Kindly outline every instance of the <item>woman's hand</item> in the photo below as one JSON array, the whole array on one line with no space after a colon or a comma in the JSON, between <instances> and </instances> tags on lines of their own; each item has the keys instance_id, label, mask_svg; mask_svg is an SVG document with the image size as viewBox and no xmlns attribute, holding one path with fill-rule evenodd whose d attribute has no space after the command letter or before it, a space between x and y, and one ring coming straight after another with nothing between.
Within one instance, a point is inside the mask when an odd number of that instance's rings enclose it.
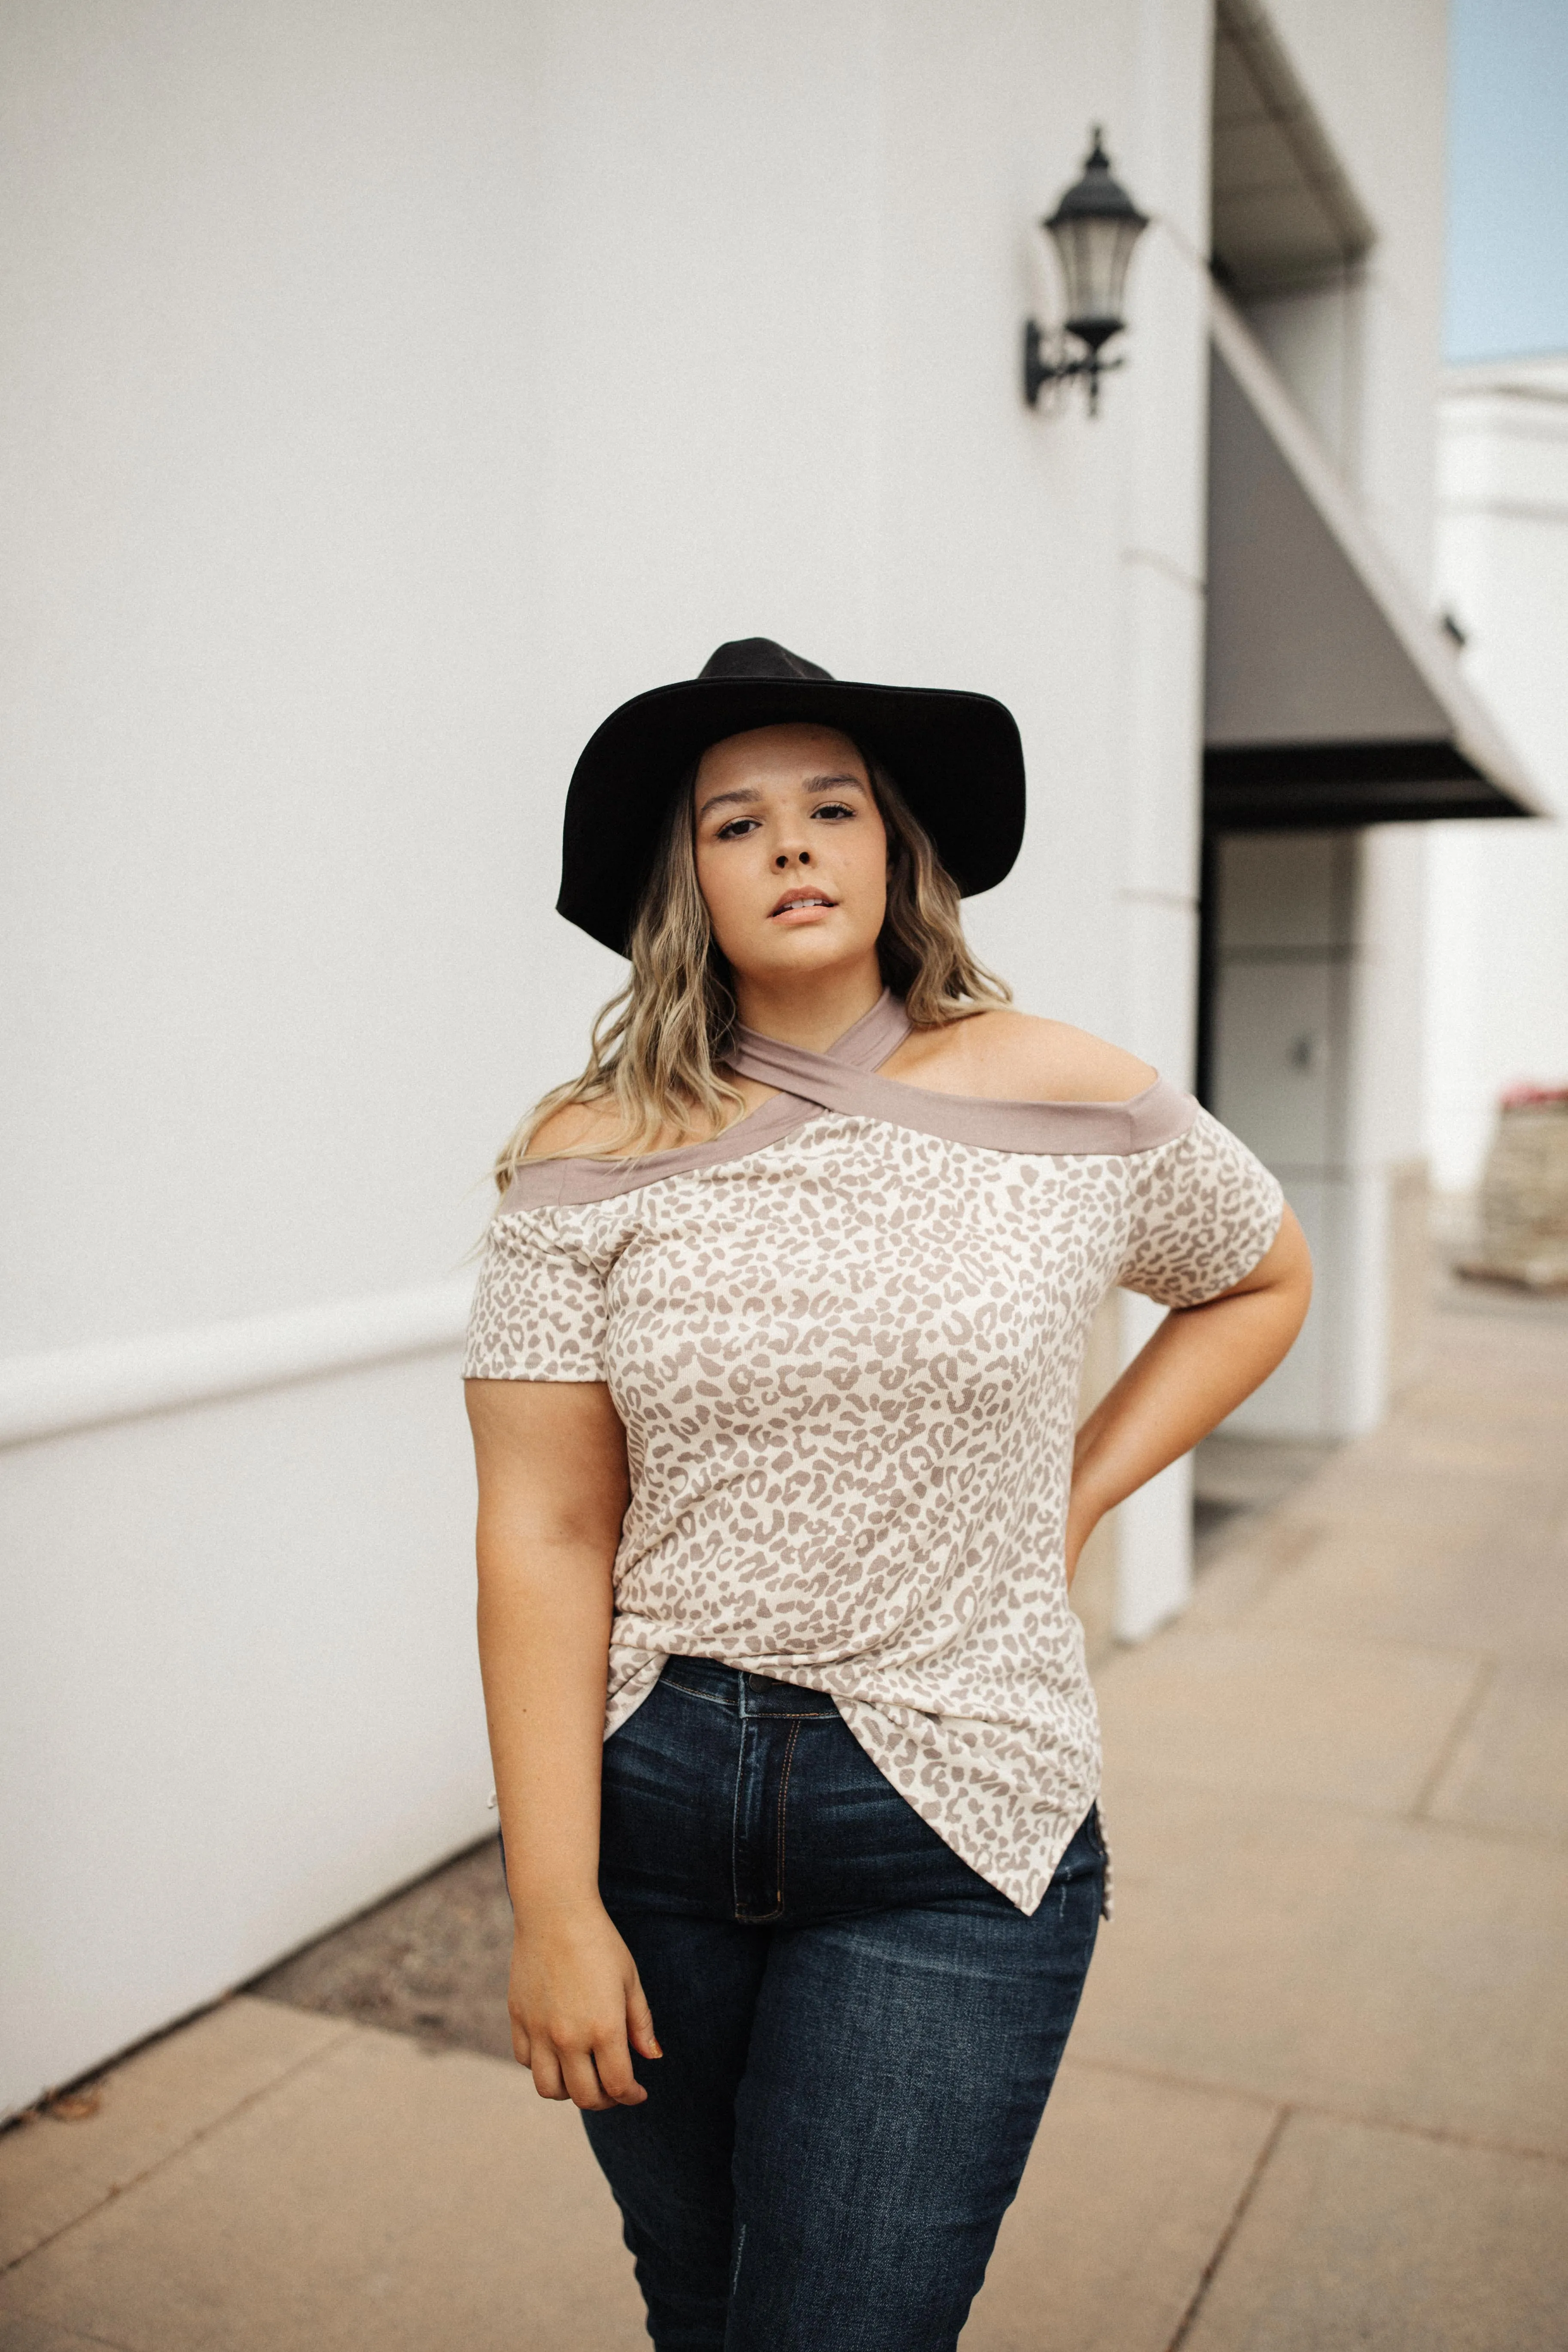
<instances>
[{"instance_id":1,"label":"woman's hand","mask_svg":"<svg viewBox=\"0 0 1568 2352\"><path fill-rule=\"evenodd\" d=\"M654 2061L662 2055L632 1955L600 1904L527 1915L517 1922L508 1994L514 2054L521 2064L531 2068L539 2095L595 2111L645 2102L647 2093L633 2074L631 2053Z\"/></svg>"}]
</instances>

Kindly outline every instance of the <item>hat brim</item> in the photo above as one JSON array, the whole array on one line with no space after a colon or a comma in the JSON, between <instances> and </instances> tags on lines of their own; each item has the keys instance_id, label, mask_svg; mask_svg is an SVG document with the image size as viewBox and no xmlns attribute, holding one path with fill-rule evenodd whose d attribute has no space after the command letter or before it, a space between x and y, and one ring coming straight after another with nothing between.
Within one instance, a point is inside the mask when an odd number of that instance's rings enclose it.
<instances>
[{"instance_id":1,"label":"hat brim","mask_svg":"<svg viewBox=\"0 0 1568 2352\"><path fill-rule=\"evenodd\" d=\"M684 681L650 690L620 706L595 731L576 764L566 798L558 912L604 944L624 954L670 793L706 748L733 734L775 724L817 722L839 730L888 769L964 897L999 884L1016 862L1025 829L1025 773L1019 730L1005 706L987 696L954 690L896 688L838 680L715 678Z\"/></svg>"}]
</instances>

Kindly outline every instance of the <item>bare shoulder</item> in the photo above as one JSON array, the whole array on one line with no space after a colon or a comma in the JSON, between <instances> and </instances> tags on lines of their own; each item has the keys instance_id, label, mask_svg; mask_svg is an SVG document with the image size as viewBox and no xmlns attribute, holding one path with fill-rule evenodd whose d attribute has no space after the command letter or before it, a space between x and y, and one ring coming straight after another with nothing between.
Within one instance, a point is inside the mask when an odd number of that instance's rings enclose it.
<instances>
[{"instance_id":1,"label":"bare shoulder","mask_svg":"<svg viewBox=\"0 0 1568 2352\"><path fill-rule=\"evenodd\" d=\"M981 1013L941 1029L915 1033L888 1067L887 1075L931 1088L996 1099L1040 1101L1125 1102L1146 1089L1159 1074L1136 1055L1069 1024L1005 1008Z\"/></svg>"},{"instance_id":2,"label":"bare shoulder","mask_svg":"<svg viewBox=\"0 0 1568 2352\"><path fill-rule=\"evenodd\" d=\"M526 1158L556 1153L592 1156L602 1150L605 1143L615 1134L620 1121L614 1100L564 1103L546 1118L530 1139Z\"/></svg>"},{"instance_id":3,"label":"bare shoulder","mask_svg":"<svg viewBox=\"0 0 1568 2352\"><path fill-rule=\"evenodd\" d=\"M1152 1066L1126 1050L1068 1024L1006 1009L985 1013L958 1026L971 1034L970 1050L996 1082L994 1092L1023 1100L1126 1102L1149 1087L1159 1075Z\"/></svg>"},{"instance_id":4,"label":"bare shoulder","mask_svg":"<svg viewBox=\"0 0 1568 2352\"><path fill-rule=\"evenodd\" d=\"M613 1097L583 1102L568 1102L551 1113L531 1138L525 1160L553 1153L582 1157L638 1157L710 1139L708 1129L694 1131L672 1126L664 1127L637 1152L615 1141L620 1130L620 1116ZM777 1090L742 1080L738 1088L744 1112Z\"/></svg>"}]
</instances>

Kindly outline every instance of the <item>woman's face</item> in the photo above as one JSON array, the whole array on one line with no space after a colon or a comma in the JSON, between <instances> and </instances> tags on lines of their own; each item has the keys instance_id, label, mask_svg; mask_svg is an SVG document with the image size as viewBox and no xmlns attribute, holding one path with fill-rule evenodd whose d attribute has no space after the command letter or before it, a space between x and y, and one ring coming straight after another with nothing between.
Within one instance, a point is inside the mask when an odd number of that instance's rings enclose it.
<instances>
[{"instance_id":1,"label":"woman's face","mask_svg":"<svg viewBox=\"0 0 1568 2352\"><path fill-rule=\"evenodd\" d=\"M847 736L821 725L777 725L738 734L711 746L700 761L694 789L696 871L718 944L738 976L765 981L850 966L873 955L886 911L888 843L864 761Z\"/></svg>"}]
</instances>

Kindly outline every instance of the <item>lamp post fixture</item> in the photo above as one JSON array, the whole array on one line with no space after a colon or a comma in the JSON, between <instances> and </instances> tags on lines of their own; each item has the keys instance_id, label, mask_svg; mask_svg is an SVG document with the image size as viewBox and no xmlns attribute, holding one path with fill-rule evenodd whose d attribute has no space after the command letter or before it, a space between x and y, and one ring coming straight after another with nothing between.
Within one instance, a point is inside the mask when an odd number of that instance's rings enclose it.
<instances>
[{"instance_id":1,"label":"lamp post fixture","mask_svg":"<svg viewBox=\"0 0 1568 2352\"><path fill-rule=\"evenodd\" d=\"M1057 247L1065 285L1068 310L1061 329L1047 333L1032 319L1026 322L1024 348L1024 393L1028 405L1036 406L1042 385L1080 376L1085 382L1089 414L1097 414L1100 374L1125 363L1122 358L1102 359L1103 345L1124 329L1123 288L1131 251L1149 221L1112 175L1097 125L1080 179L1062 194L1055 213L1041 222ZM1070 334L1085 350L1069 358L1065 339Z\"/></svg>"}]
</instances>

